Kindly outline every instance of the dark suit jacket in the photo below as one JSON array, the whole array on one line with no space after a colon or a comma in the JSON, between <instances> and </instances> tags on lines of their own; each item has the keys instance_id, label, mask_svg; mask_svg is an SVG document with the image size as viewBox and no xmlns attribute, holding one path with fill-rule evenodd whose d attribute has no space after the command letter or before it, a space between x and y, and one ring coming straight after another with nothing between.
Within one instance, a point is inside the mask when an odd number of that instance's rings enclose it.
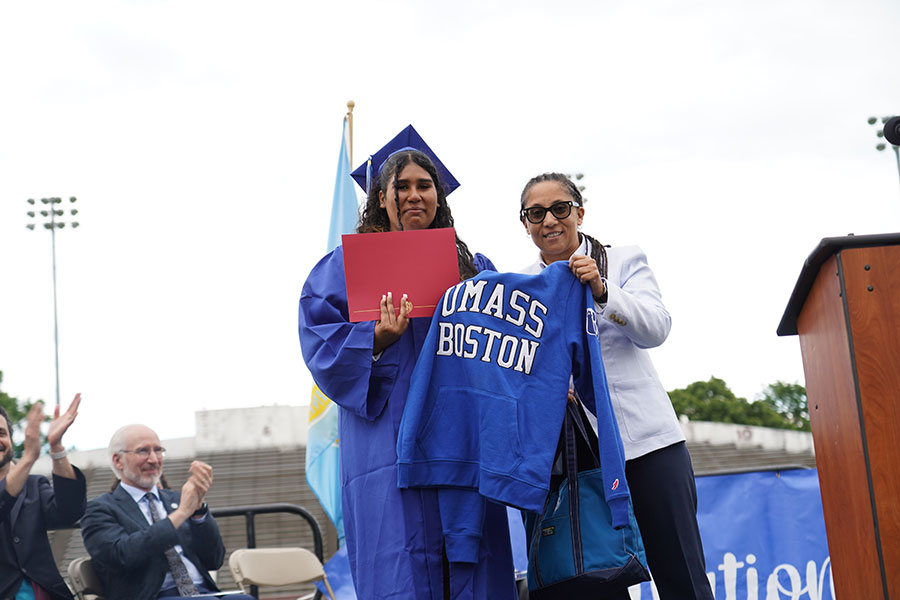
<instances>
[{"instance_id":1,"label":"dark suit jacket","mask_svg":"<svg viewBox=\"0 0 900 600\"><path fill-rule=\"evenodd\" d=\"M85 511L86 485L84 475L76 468L76 480L53 475L53 488L45 476L29 475L24 488L16 497L10 496L5 489L6 479L0 480L0 599L5 600L14 598L24 576L35 582L56 598L71 600L72 596L57 567L46 533L48 529L72 527Z\"/></svg>"},{"instance_id":2,"label":"dark suit jacket","mask_svg":"<svg viewBox=\"0 0 900 600\"><path fill-rule=\"evenodd\" d=\"M157 597L169 568L164 552L168 548L180 543L186 557L191 560L204 577L205 584L212 590L218 590L207 571L218 569L223 563L225 550L216 521L209 513L201 523L190 518L176 530L170 520L164 518L151 525L131 496L119 484L113 492L104 494L88 502L86 512L80 523L85 547L91 556L94 568L105 587L105 600L151 600ZM180 493L169 490L160 490L160 497L167 511L171 512L180 500Z\"/></svg>"}]
</instances>

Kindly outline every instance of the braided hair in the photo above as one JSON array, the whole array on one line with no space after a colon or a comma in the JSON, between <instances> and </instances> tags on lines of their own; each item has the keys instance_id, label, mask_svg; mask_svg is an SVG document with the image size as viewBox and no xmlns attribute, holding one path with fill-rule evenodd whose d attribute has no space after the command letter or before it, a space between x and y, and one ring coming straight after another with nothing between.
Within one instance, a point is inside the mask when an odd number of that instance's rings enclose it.
<instances>
[{"instance_id":1,"label":"braided hair","mask_svg":"<svg viewBox=\"0 0 900 600\"><path fill-rule=\"evenodd\" d=\"M580 191L575 183L565 174L553 172L541 174L530 179L522 191L520 203L520 209L524 208L529 191L535 184L550 181L557 182L579 207L584 207L584 200ZM591 247L591 256L596 262L600 276L606 279L608 272L606 250L607 245L602 244L594 238L579 231L579 242L583 236L589 240Z\"/></svg>"},{"instance_id":2,"label":"braided hair","mask_svg":"<svg viewBox=\"0 0 900 600\"><path fill-rule=\"evenodd\" d=\"M437 170L429 157L418 150L405 150L390 156L385 162L379 174L372 183L356 229L356 233L369 233L390 231L391 225L386 209L380 206L380 193L388 189L388 182L393 183L394 195L393 200L397 206L399 216L399 201L398 180L400 172L409 164L413 163L424 169L429 175L434 183L437 196L437 206L434 219L428 228L454 228L454 221L446 197L446 192L438 176ZM461 239L454 234L456 240L458 264L461 281L477 274L472 253Z\"/></svg>"}]
</instances>

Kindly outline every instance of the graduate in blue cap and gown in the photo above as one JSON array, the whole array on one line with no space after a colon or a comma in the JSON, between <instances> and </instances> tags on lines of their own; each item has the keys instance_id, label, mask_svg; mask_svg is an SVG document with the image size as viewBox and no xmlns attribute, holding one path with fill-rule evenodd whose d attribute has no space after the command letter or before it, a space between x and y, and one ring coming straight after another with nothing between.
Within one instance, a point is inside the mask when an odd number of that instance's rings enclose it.
<instances>
[{"instance_id":1,"label":"graduate in blue cap and gown","mask_svg":"<svg viewBox=\"0 0 900 600\"><path fill-rule=\"evenodd\" d=\"M442 600L446 598L515 599L516 593L506 513L504 506L488 502L477 564L446 562L436 489L398 489L396 442L411 375L430 324L430 318L407 318L412 301L387 295L381 299L381 317L379 321L349 322L342 247L338 246L314 267L303 287L299 307L299 333L304 360L320 388L338 405L343 516L350 567L358 597L363 600L390 599ZM351 175L369 194L356 231L362 233L453 227L453 220L445 197L460 185L410 125ZM460 279L467 279L483 269L495 270L493 264L481 254L474 254L456 237Z\"/></svg>"}]
</instances>

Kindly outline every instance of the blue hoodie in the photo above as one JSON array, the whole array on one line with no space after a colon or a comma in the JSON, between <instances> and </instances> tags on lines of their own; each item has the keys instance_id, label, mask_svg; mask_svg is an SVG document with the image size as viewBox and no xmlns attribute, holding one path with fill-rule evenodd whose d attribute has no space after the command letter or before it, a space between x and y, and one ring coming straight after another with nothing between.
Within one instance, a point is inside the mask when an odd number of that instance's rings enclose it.
<instances>
[{"instance_id":1,"label":"blue hoodie","mask_svg":"<svg viewBox=\"0 0 900 600\"><path fill-rule=\"evenodd\" d=\"M589 287L578 282L564 261L552 264L537 275L484 272L447 290L437 308L413 374L397 441L399 488L437 487L448 558L451 562L474 562L482 525L484 497L529 511L541 512L548 493L551 471L564 414L571 374L576 389L585 406L597 416L599 449L607 500L616 529L627 525L629 494L625 476L623 447L610 401L600 350L596 313Z\"/></svg>"}]
</instances>

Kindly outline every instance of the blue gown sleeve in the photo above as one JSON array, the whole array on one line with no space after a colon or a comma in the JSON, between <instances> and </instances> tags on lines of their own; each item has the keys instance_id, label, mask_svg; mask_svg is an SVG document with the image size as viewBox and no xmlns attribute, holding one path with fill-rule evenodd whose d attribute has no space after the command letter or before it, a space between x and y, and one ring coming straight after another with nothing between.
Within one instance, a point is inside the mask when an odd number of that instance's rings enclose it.
<instances>
[{"instance_id":1,"label":"blue gown sleeve","mask_svg":"<svg viewBox=\"0 0 900 600\"><path fill-rule=\"evenodd\" d=\"M389 397L399 364L386 351L377 361L373 360L374 321L350 323L348 313L342 247L338 246L314 267L303 286L299 304L299 335L303 357L316 383L330 399L340 406L368 420L375 420L381 413Z\"/></svg>"},{"instance_id":2,"label":"blue gown sleeve","mask_svg":"<svg viewBox=\"0 0 900 600\"><path fill-rule=\"evenodd\" d=\"M475 253L473 257L473 263L479 273L480 272L486 270L493 271L497 272L498 270L494 265L490 259L484 255L480 253Z\"/></svg>"}]
</instances>

